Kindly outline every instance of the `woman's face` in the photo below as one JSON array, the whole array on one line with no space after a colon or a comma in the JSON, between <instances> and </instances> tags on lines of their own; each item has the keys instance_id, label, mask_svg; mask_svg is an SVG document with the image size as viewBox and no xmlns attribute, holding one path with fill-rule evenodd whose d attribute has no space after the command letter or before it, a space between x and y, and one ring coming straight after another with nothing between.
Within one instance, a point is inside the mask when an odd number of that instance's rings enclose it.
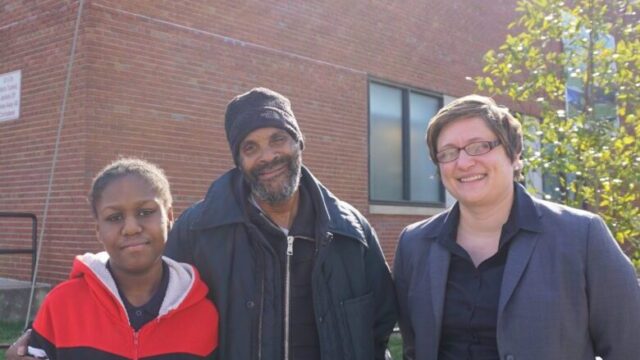
<instances>
[{"instance_id":1,"label":"woman's face","mask_svg":"<svg viewBox=\"0 0 640 360\"><path fill-rule=\"evenodd\" d=\"M161 265L161 257L167 237L168 231L173 220L172 208L165 209L163 203L152 187L142 178L136 175L127 175L111 181L104 189L97 203L97 218L96 231L98 239L104 246L109 255L111 268L117 273L124 274L141 274Z\"/></svg>"},{"instance_id":2,"label":"woman's face","mask_svg":"<svg viewBox=\"0 0 640 360\"><path fill-rule=\"evenodd\" d=\"M461 149L458 159L448 162L439 164L441 176L444 185L451 195L459 201L462 206L484 206L494 204L512 194L514 177L513 172L518 160L512 162L507 155L503 143L483 155L471 156ZM448 148L462 148L473 142L484 141L493 141L498 139L481 118L474 117L456 120L443 128L437 140L437 151L439 152ZM515 154L517 160L520 154Z\"/></svg>"}]
</instances>

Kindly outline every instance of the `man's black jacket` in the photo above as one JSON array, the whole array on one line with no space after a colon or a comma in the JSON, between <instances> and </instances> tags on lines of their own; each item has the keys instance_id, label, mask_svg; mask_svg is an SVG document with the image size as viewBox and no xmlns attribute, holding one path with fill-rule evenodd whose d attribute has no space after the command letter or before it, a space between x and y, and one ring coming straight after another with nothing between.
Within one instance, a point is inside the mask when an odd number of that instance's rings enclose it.
<instances>
[{"instance_id":1,"label":"man's black jacket","mask_svg":"<svg viewBox=\"0 0 640 360\"><path fill-rule=\"evenodd\" d=\"M276 254L257 228L249 220L246 209L249 191L239 170L234 168L212 183L205 198L185 211L172 228L166 248L166 254L176 260L194 264L210 289L209 296L217 306L220 318L218 355L224 360L242 360L246 359L279 360L283 358L281 321L275 321L282 318L282 272ZM339 200L303 166L301 181L310 193L316 212L316 238L319 248L312 275L313 302L318 330L322 360L360 360L383 359L388 338L397 320L396 303L392 280L375 233L363 216L350 205Z\"/></svg>"}]
</instances>

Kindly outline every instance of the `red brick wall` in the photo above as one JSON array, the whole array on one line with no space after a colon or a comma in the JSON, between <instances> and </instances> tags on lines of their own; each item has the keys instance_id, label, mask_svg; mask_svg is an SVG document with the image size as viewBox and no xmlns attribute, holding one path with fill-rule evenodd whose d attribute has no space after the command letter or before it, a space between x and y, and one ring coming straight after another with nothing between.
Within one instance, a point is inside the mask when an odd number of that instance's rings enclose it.
<instances>
[{"instance_id":1,"label":"red brick wall","mask_svg":"<svg viewBox=\"0 0 640 360\"><path fill-rule=\"evenodd\" d=\"M21 119L0 123L0 211L20 211L36 213L41 227L56 135L58 127L68 63L78 4L72 1L12 1L0 3L0 73L22 70L21 103ZM41 267L43 280L61 279L67 276L72 254L85 250L87 240L94 244L83 199L86 170L84 163L86 138L83 122L85 108L84 103L85 81L83 67L83 48L81 40L74 66L64 125L61 135L58 159L49 207ZM15 275L26 279L30 263L29 256L6 256L0 256L0 276ZM5 237L5 233L14 233L12 223L8 220L0 223L0 247L30 247L30 234L23 229L19 234Z\"/></svg>"},{"instance_id":2,"label":"red brick wall","mask_svg":"<svg viewBox=\"0 0 640 360\"><path fill-rule=\"evenodd\" d=\"M140 155L165 167L172 185L178 213L202 196L213 179L232 166L223 128L224 107L232 97L255 86L267 86L289 96L307 142L303 160L327 187L368 215L368 78L372 77L452 96L466 94L474 88L464 77L480 73L483 52L501 43L515 4L511 1L478 2L473 0L443 1L328 1L324 2L242 1L132 1L86 0L80 26L80 36L46 230L40 280L57 281L66 277L73 254L99 250L85 196L92 174L119 155ZM12 2L0 11L0 73L22 69L22 117L18 120L0 124L0 211L31 211L42 217L51 161L78 1L21 1ZM369 215L390 261L400 229L420 217ZM7 273L7 264L0 256L0 268Z\"/></svg>"}]
</instances>

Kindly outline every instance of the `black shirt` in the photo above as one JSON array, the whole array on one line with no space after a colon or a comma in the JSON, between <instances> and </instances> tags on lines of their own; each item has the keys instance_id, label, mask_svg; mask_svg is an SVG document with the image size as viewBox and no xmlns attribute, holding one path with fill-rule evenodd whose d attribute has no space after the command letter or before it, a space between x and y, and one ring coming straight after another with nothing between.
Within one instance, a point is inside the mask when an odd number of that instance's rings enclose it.
<instances>
[{"instance_id":1,"label":"black shirt","mask_svg":"<svg viewBox=\"0 0 640 360\"><path fill-rule=\"evenodd\" d=\"M165 297L168 285L169 277L169 272L168 265L162 260L162 277L158 288L154 294L148 302L140 306L136 307L129 302L122 292L118 283L114 276L108 261L107 264L107 268L114 279L121 299L125 307L129 320L130 324L135 331L139 330L147 323L158 317L160 308Z\"/></svg>"},{"instance_id":2,"label":"black shirt","mask_svg":"<svg viewBox=\"0 0 640 360\"><path fill-rule=\"evenodd\" d=\"M298 210L291 227L288 231L288 235L294 237L292 257L290 261L290 301L289 360L320 360L319 337L316 326L312 295L311 276L317 251L315 236L315 229L316 215L311 196L302 182L299 187L299 195ZM248 206L249 215L251 220L260 230L278 256L282 271L282 300L285 296L284 288L287 254L287 236L283 230L270 220L255 206ZM285 305L283 300L283 310Z\"/></svg>"},{"instance_id":3,"label":"black shirt","mask_svg":"<svg viewBox=\"0 0 640 360\"><path fill-rule=\"evenodd\" d=\"M460 212L457 203L444 223L444 230L438 240L451 254L446 289L438 360L499 360L496 335L498 305L502 280L511 240L520 231L528 216L536 216L531 214L532 209L518 207L517 191L514 191L514 201L507 222L502 226L498 252L475 267L469 254L456 241Z\"/></svg>"}]
</instances>

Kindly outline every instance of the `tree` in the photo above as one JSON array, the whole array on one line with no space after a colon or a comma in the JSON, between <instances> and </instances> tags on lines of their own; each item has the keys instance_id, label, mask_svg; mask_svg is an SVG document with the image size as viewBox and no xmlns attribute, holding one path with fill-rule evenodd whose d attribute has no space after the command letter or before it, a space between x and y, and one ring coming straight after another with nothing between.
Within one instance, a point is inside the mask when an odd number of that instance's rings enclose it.
<instances>
[{"instance_id":1,"label":"tree","mask_svg":"<svg viewBox=\"0 0 640 360\"><path fill-rule=\"evenodd\" d=\"M571 206L596 212L604 218L616 239L630 256L636 267L640 269L640 156L640 42L640 2L636 0L579 0L568 2L557 0L526 0L518 2L517 11L519 18L509 26L511 33L497 50L491 50L485 56L484 75L473 79L480 91L509 98L518 108L528 144L523 155L527 174L541 174L547 184L555 184L544 189L542 196Z\"/></svg>"}]
</instances>

